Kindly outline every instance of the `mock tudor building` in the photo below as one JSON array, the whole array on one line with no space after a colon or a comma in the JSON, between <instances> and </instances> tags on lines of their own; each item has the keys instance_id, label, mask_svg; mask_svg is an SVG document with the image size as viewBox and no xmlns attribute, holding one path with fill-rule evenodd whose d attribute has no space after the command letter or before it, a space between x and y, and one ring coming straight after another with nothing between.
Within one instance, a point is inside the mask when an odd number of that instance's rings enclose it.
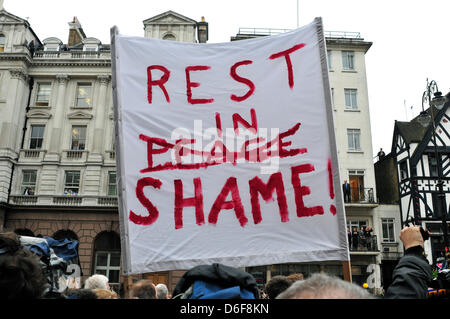
<instances>
[{"instance_id":1,"label":"mock tudor building","mask_svg":"<svg viewBox=\"0 0 450 319\"><path fill-rule=\"evenodd\" d=\"M420 225L428 230L431 234L430 239L425 242L425 252L430 264L436 264L439 258L444 257L444 239L443 218L447 226L447 234L450 229L449 227L450 213L449 209L450 195L449 183L450 179L450 111L449 106L450 102L446 102L440 110L432 106L415 118L408 122L395 121L392 147L390 155L395 161L395 167L398 179L394 185L397 185L400 203L401 217L402 224L413 224ZM442 193L439 189L439 180L442 180ZM450 97L450 92L446 97L447 101Z\"/></svg>"},{"instance_id":2,"label":"mock tudor building","mask_svg":"<svg viewBox=\"0 0 450 319\"><path fill-rule=\"evenodd\" d=\"M109 276L111 285L118 286L123 280L120 276L120 242L116 182L110 46L85 34L77 17L69 22L68 43L53 37L40 40L27 21L0 8L0 228L31 236L68 237L79 241L79 253L83 279L95 272ZM398 247L398 237L391 226L394 217L383 220L378 216L392 216L391 210L384 211L378 207L373 164L368 97L364 55L371 45L356 33L333 33L326 33L326 37L341 178L351 183L351 201L345 205L348 227L371 226L374 230L370 245L356 246L351 251L353 281L361 284L371 278L371 288L380 288L382 283L380 268L384 239L388 238L390 247ZM208 38L208 25L203 19L198 23L171 10L143 21L145 36L175 41L206 42ZM262 284L275 275L301 272L307 275L321 270L342 276L342 264L329 262L321 264L285 264L247 268ZM172 271L140 276L165 283L172 289L184 271ZM256 36L242 30L232 40Z\"/></svg>"}]
</instances>

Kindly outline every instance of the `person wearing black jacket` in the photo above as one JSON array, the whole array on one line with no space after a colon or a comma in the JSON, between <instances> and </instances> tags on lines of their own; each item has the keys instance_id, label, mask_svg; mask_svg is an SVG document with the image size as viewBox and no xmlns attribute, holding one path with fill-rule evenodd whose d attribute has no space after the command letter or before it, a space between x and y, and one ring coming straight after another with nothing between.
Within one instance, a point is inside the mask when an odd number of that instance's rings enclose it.
<instances>
[{"instance_id":1,"label":"person wearing black jacket","mask_svg":"<svg viewBox=\"0 0 450 319\"><path fill-rule=\"evenodd\" d=\"M403 228L400 234L400 238L403 243L405 250L404 256L400 260L393 273L393 280L386 293L384 299L426 299L428 295L428 288L432 280L432 274L431 267L424 255L424 240L420 231L420 227L416 226L412 226Z\"/></svg>"}]
</instances>

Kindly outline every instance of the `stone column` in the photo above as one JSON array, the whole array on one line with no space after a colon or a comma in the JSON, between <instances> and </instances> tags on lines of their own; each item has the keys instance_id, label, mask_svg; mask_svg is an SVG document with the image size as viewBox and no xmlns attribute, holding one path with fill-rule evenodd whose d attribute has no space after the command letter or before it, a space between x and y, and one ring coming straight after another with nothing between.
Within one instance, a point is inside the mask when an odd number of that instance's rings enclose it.
<instances>
[{"instance_id":1,"label":"stone column","mask_svg":"<svg viewBox=\"0 0 450 319\"><path fill-rule=\"evenodd\" d=\"M49 151L47 157L57 161L59 160L60 150L61 146L62 128L64 122L64 118L65 110L67 106L65 102L67 84L69 80L69 76L66 74L61 74L56 76L58 83L57 99L56 101L52 132Z\"/></svg>"},{"instance_id":2,"label":"stone column","mask_svg":"<svg viewBox=\"0 0 450 319\"><path fill-rule=\"evenodd\" d=\"M107 116L106 99L106 94L110 77L109 75L100 75L96 78L100 81L100 87L97 102L95 113L95 120L94 137L92 155L99 158L101 161L102 157L104 140L105 128L105 120Z\"/></svg>"}]
</instances>

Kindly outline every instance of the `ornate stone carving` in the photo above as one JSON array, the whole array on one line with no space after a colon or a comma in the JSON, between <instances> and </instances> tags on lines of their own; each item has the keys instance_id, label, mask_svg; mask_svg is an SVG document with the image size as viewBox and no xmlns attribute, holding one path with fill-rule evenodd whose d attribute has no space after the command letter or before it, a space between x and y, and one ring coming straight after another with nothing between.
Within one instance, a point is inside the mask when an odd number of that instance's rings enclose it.
<instances>
[{"instance_id":1,"label":"ornate stone carving","mask_svg":"<svg viewBox=\"0 0 450 319\"><path fill-rule=\"evenodd\" d=\"M106 75L98 75L97 78L100 82L100 84L104 85L108 85L109 81L110 81L111 77L112 76L108 75L104 74Z\"/></svg>"},{"instance_id":2,"label":"ornate stone carving","mask_svg":"<svg viewBox=\"0 0 450 319\"><path fill-rule=\"evenodd\" d=\"M24 81L26 82L28 78L28 76L25 71L25 70L21 68L16 68L18 69L10 69L11 78L15 79L19 79Z\"/></svg>"},{"instance_id":3,"label":"ornate stone carving","mask_svg":"<svg viewBox=\"0 0 450 319\"><path fill-rule=\"evenodd\" d=\"M66 85L70 78L70 76L66 74L57 74L56 76L56 80L57 79L59 84L62 85Z\"/></svg>"}]
</instances>

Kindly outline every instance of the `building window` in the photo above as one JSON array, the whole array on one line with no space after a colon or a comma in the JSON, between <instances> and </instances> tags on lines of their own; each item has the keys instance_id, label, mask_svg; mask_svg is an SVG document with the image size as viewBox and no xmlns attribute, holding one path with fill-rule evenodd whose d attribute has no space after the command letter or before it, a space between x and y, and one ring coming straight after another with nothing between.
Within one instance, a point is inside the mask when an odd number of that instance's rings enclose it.
<instances>
[{"instance_id":1,"label":"building window","mask_svg":"<svg viewBox=\"0 0 450 319\"><path fill-rule=\"evenodd\" d=\"M360 140L360 129L347 129L348 143L348 150L351 151L361 151Z\"/></svg>"},{"instance_id":2,"label":"building window","mask_svg":"<svg viewBox=\"0 0 450 319\"><path fill-rule=\"evenodd\" d=\"M77 195L79 194L80 184L80 171L66 171L65 173L64 194L65 195Z\"/></svg>"},{"instance_id":3,"label":"building window","mask_svg":"<svg viewBox=\"0 0 450 319\"><path fill-rule=\"evenodd\" d=\"M0 52L4 52L5 42L5 37L4 35L0 35Z\"/></svg>"},{"instance_id":4,"label":"building window","mask_svg":"<svg viewBox=\"0 0 450 319\"><path fill-rule=\"evenodd\" d=\"M356 110L358 108L357 103L357 90L355 89L344 89L345 99L345 105L346 109Z\"/></svg>"},{"instance_id":5,"label":"building window","mask_svg":"<svg viewBox=\"0 0 450 319\"><path fill-rule=\"evenodd\" d=\"M117 194L116 176L116 172L115 171L112 171L108 172L108 193L107 191L108 196L116 196Z\"/></svg>"},{"instance_id":6,"label":"building window","mask_svg":"<svg viewBox=\"0 0 450 319\"><path fill-rule=\"evenodd\" d=\"M30 145L29 148L32 149L41 149L43 141L45 126L43 125L33 125L32 124L31 129Z\"/></svg>"},{"instance_id":7,"label":"building window","mask_svg":"<svg viewBox=\"0 0 450 319\"><path fill-rule=\"evenodd\" d=\"M404 161L399 164L400 174L400 180L403 180L408 178L408 168L407 161Z\"/></svg>"},{"instance_id":8,"label":"building window","mask_svg":"<svg viewBox=\"0 0 450 319\"><path fill-rule=\"evenodd\" d=\"M373 201L373 193L371 189L365 189L364 182L364 170L349 170L348 172L349 176L349 180L351 192L351 202L360 202Z\"/></svg>"},{"instance_id":9,"label":"building window","mask_svg":"<svg viewBox=\"0 0 450 319\"><path fill-rule=\"evenodd\" d=\"M99 236L95 239L94 244L94 273L106 275L109 279L109 284L117 293L119 288L120 280L120 261L121 257L120 248L120 237L116 233L111 231L106 233L106 231L99 234Z\"/></svg>"},{"instance_id":10,"label":"building window","mask_svg":"<svg viewBox=\"0 0 450 319\"><path fill-rule=\"evenodd\" d=\"M92 94L92 87L91 83L79 83L77 87L76 107L91 107L92 101L91 92Z\"/></svg>"},{"instance_id":11,"label":"building window","mask_svg":"<svg viewBox=\"0 0 450 319\"><path fill-rule=\"evenodd\" d=\"M51 91L51 84L49 83L39 83L38 86L36 101L35 105L38 106L48 106L49 104L50 95Z\"/></svg>"},{"instance_id":12,"label":"building window","mask_svg":"<svg viewBox=\"0 0 450 319\"><path fill-rule=\"evenodd\" d=\"M438 169L437 160L434 154L428 154L428 160L430 176L433 177L437 177L438 175Z\"/></svg>"},{"instance_id":13,"label":"building window","mask_svg":"<svg viewBox=\"0 0 450 319\"><path fill-rule=\"evenodd\" d=\"M437 193L432 193L432 199L433 213L433 217L436 218L441 218L444 210L445 212L447 207L446 202L445 194L441 197L443 201L443 203L441 203L439 194Z\"/></svg>"},{"instance_id":14,"label":"building window","mask_svg":"<svg viewBox=\"0 0 450 319\"><path fill-rule=\"evenodd\" d=\"M85 150L86 142L86 126L73 126L72 129L72 135L71 150Z\"/></svg>"},{"instance_id":15,"label":"building window","mask_svg":"<svg viewBox=\"0 0 450 319\"><path fill-rule=\"evenodd\" d=\"M98 50L98 46L96 45L84 45L83 50L86 51L93 52L97 52Z\"/></svg>"},{"instance_id":16,"label":"building window","mask_svg":"<svg viewBox=\"0 0 450 319\"><path fill-rule=\"evenodd\" d=\"M382 238L383 242L395 242L395 237L394 224L395 220L392 218L381 219L382 227Z\"/></svg>"},{"instance_id":17,"label":"building window","mask_svg":"<svg viewBox=\"0 0 450 319\"><path fill-rule=\"evenodd\" d=\"M343 67L344 70L354 70L354 51L342 51L342 55Z\"/></svg>"},{"instance_id":18,"label":"building window","mask_svg":"<svg viewBox=\"0 0 450 319\"><path fill-rule=\"evenodd\" d=\"M37 171L35 170L23 170L22 175L21 194L28 195L34 195L35 193L36 187Z\"/></svg>"}]
</instances>

